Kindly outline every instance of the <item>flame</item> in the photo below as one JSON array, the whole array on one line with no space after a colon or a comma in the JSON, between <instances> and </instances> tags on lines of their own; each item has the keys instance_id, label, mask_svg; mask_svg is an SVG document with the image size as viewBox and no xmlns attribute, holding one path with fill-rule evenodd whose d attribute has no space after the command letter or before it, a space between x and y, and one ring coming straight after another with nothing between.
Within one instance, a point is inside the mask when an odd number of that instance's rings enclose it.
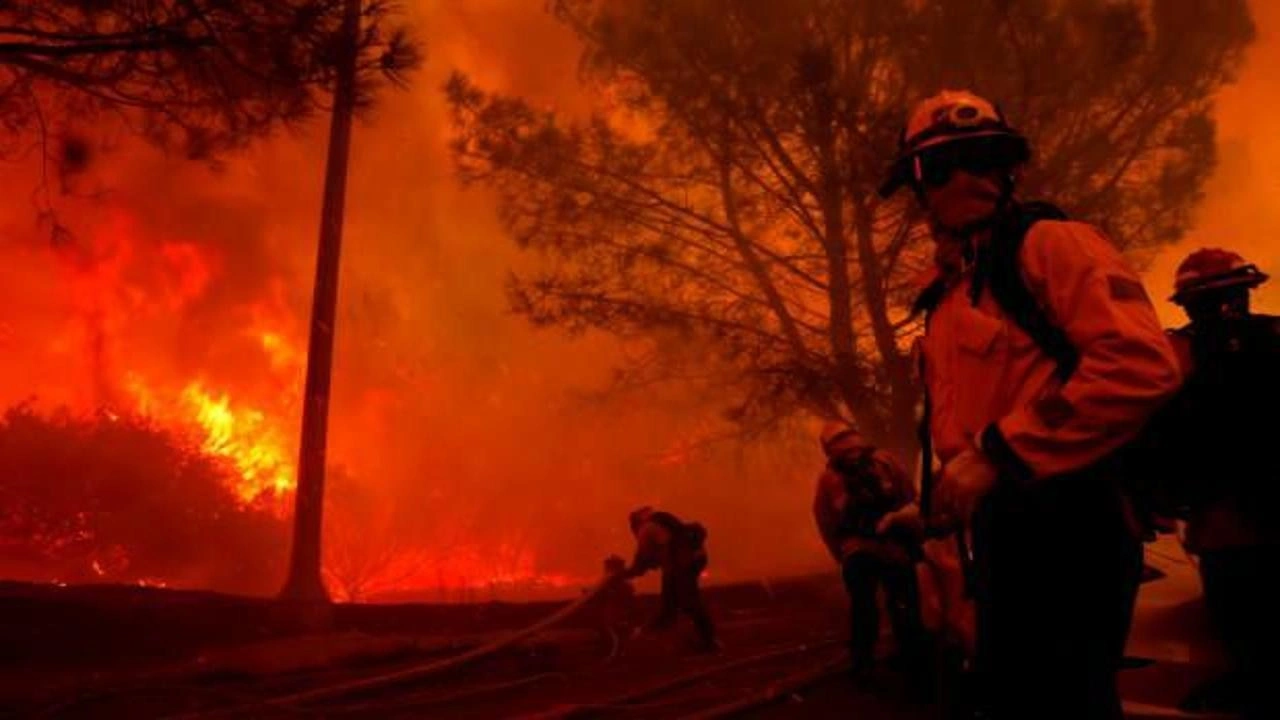
<instances>
[{"instance_id":1,"label":"flame","mask_svg":"<svg viewBox=\"0 0 1280 720\"><path fill-rule=\"evenodd\" d=\"M262 410L232 401L228 393L209 389L200 379L190 382L174 398L167 400L161 397L135 372L126 377L125 388L133 396L137 413L167 425L176 425L196 434L201 449L208 454L228 460L236 469L237 475L233 489L242 502L247 504L264 500L280 502L296 487L296 473L289 446L278 423Z\"/></svg>"},{"instance_id":2,"label":"flame","mask_svg":"<svg viewBox=\"0 0 1280 720\"><path fill-rule=\"evenodd\" d=\"M53 244L53 268L66 291L59 308L67 320L51 331L46 352L69 371L70 381L57 384L52 401L108 422L140 416L178 436L186 447L223 460L227 487L245 508L266 510L287 523L297 480L297 449L306 361L306 326L288 270L266 263L246 275L243 262L232 262L234 245L210 242L199 235L175 235L170 225L143 223L128 207L106 208L96 227ZM440 393L440 370L419 357L387 352L389 374L374 366L346 408L345 423L362 431L353 439L338 436L330 448L330 464L344 468L351 484L370 491L376 508L388 516L374 529L362 506L330 497L326 513L324 573L335 597L356 601L397 592L498 593L517 598L579 586L581 578L549 571L533 543L495 536L492 528L460 527L431 538L409 523L394 523L397 495L382 486L398 463L370 456L371 440L385 436L400 412L406 388L424 397ZM197 576L156 574L130 563L132 548L94 547L77 573L105 581L123 580L147 587L181 586ZM24 333L6 319L0 322L0 347L7 347ZM499 389L492 391L493 403L508 405L517 399ZM180 345L195 333L202 333L191 349ZM99 545L82 531L77 538Z\"/></svg>"},{"instance_id":3,"label":"flame","mask_svg":"<svg viewBox=\"0 0 1280 720\"><path fill-rule=\"evenodd\" d=\"M501 542L496 546L465 545L442 554L437 550L401 550L375 571L353 584L345 577L342 559L333 556L324 568L327 584L334 597L342 601L358 601L384 594L410 590L428 590L438 592L477 591L504 592L515 596L548 590L561 590L582 585L586 580L568 574L547 572L539 569L533 551Z\"/></svg>"},{"instance_id":4,"label":"flame","mask_svg":"<svg viewBox=\"0 0 1280 720\"><path fill-rule=\"evenodd\" d=\"M233 407L228 394L208 391L201 382L195 381L183 389L181 399L206 434L201 448L209 454L226 458L237 467L239 477L235 491L244 502L252 502L264 496L278 500L296 487L296 472L278 428L263 411L249 407Z\"/></svg>"},{"instance_id":5,"label":"flame","mask_svg":"<svg viewBox=\"0 0 1280 720\"><path fill-rule=\"evenodd\" d=\"M158 391L137 372L126 373L124 388L132 396L135 412L166 425L177 426L195 434L201 450L210 455L226 459L235 467L237 474L233 490L243 503L273 501L283 509L283 499L296 488L296 472L291 445L279 420L265 410L232 399L228 392L212 388L202 379L192 380L175 393L164 394ZM273 365L296 366L302 354L281 333L263 332L260 337L264 350L271 356Z\"/></svg>"}]
</instances>

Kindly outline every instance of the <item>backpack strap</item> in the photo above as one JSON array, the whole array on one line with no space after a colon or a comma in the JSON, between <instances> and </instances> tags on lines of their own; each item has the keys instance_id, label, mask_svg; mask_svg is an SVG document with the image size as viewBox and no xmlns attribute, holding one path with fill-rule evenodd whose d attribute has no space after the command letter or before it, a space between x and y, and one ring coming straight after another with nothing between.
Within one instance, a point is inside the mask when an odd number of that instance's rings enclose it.
<instances>
[{"instance_id":1,"label":"backpack strap","mask_svg":"<svg viewBox=\"0 0 1280 720\"><path fill-rule=\"evenodd\" d=\"M1034 224L1041 220L1068 220L1064 212L1050 204L1036 202L1016 205L995 228L989 245L979 259L971 289L971 300L976 303L984 287L989 287L993 297L1004 312L1055 362L1059 379L1064 383L1073 374L1079 363L1079 353L1063 330L1052 322L1024 280L1020 265L1021 249L1026 236Z\"/></svg>"},{"instance_id":2,"label":"backpack strap","mask_svg":"<svg viewBox=\"0 0 1280 720\"><path fill-rule=\"evenodd\" d=\"M925 359L922 351L918 357L919 365L918 370L922 389L923 403L922 415L917 426L917 437L921 454L921 491L919 501L921 517L927 522L930 518L932 507L932 495L934 484L932 460L933 454L931 428L932 402L925 378Z\"/></svg>"},{"instance_id":3,"label":"backpack strap","mask_svg":"<svg viewBox=\"0 0 1280 720\"><path fill-rule=\"evenodd\" d=\"M921 451L921 490L918 502L921 517L925 523L926 535L932 535L937 532L929 527L932 510L932 497L935 482L933 468L933 447L931 430L932 414L932 402L925 377L925 367L926 361L923 351L919 355L919 371L923 398L923 408L921 417L917 427L917 436ZM964 595L972 599L976 591L976 578L973 559L964 530L960 529L947 529L946 532L954 534L954 540L963 580ZM926 328L932 307L926 310Z\"/></svg>"}]
</instances>

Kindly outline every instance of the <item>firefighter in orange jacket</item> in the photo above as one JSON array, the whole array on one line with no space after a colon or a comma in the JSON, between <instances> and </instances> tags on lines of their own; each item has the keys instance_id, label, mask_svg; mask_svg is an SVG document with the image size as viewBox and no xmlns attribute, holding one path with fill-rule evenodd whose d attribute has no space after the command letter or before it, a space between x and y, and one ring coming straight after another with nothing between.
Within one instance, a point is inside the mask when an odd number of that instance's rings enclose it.
<instances>
[{"instance_id":1,"label":"firefighter in orange jacket","mask_svg":"<svg viewBox=\"0 0 1280 720\"><path fill-rule=\"evenodd\" d=\"M911 534L895 537L880 534L878 528L886 516L901 510L915 500L915 490L901 464L891 455L870 445L855 428L835 422L826 426L819 439L829 463L819 476L813 504L813 515L823 541L840 568L850 600L850 653L854 675L862 675L874 665L874 653L880 630L877 588L883 585L891 625L901 659L909 671L918 672L924 641L915 564L919 556L919 546Z\"/></svg>"},{"instance_id":2,"label":"firefighter in orange jacket","mask_svg":"<svg viewBox=\"0 0 1280 720\"><path fill-rule=\"evenodd\" d=\"M1133 438L1182 383L1179 366L1138 275L1096 227L1063 219L1027 220L1037 207L1014 199L1017 171L1030 155L1029 145L992 102L965 91L945 91L922 102L910 115L882 196L909 185L927 214L937 248L938 275L919 304L929 311L921 347L932 416L929 431L943 470L934 494L935 509L960 521L971 532L977 629L976 663L994 718L1122 718L1116 684L1141 570L1141 542L1110 458ZM1008 301L1020 287L1028 301L1014 308Z\"/></svg>"},{"instance_id":3,"label":"firefighter in orange jacket","mask_svg":"<svg viewBox=\"0 0 1280 720\"><path fill-rule=\"evenodd\" d=\"M703 600L699 586L700 576L707 566L708 558L705 546L705 530L701 524L694 522L686 523L670 513L645 506L633 511L629 517L630 526L638 544L631 564L618 577L624 579L637 578L654 569L660 569L662 574L660 612L648 627L657 630L669 628L681 611L690 616L699 637L699 651L714 651L720 648L713 622Z\"/></svg>"}]
</instances>

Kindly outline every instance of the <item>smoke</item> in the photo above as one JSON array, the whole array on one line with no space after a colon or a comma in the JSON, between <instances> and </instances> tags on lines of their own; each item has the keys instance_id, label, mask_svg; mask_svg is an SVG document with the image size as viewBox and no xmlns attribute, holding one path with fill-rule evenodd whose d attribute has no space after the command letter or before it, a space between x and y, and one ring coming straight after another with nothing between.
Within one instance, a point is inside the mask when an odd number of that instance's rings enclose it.
<instances>
[{"instance_id":1,"label":"smoke","mask_svg":"<svg viewBox=\"0 0 1280 720\"><path fill-rule=\"evenodd\" d=\"M1250 5L1259 31L1238 82L1222 91L1217 101L1219 165L1206 190L1206 198L1197 215L1194 229L1178 244L1165 250L1149 268L1147 281L1158 301L1171 295L1175 268L1185 256L1199 247L1221 247L1237 251L1272 276L1280 276L1280 175L1274 171L1280 161L1280 137L1275 132L1272 110L1280 91L1280 82L1272 70L1280 61L1280 5L1257 0ZM1280 281L1271 281L1255 291L1254 308L1258 312L1280 313ZM1187 321L1176 306L1161 301L1161 318L1175 326Z\"/></svg>"}]
</instances>

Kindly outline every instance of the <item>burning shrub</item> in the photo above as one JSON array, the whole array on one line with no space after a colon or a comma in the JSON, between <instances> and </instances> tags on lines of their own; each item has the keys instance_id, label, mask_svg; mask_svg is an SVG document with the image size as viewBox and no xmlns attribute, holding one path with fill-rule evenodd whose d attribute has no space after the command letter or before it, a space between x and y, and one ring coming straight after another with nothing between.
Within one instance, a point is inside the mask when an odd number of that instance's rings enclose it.
<instances>
[{"instance_id":1,"label":"burning shrub","mask_svg":"<svg viewBox=\"0 0 1280 720\"><path fill-rule=\"evenodd\" d=\"M281 576L288 547L287 524L264 507L241 504L234 491L237 470L228 460L206 454L196 442L140 416L102 411L86 418L63 410L45 415L24 404L9 409L0 421L0 575L38 581L153 583L252 593L272 591Z\"/></svg>"}]
</instances>

